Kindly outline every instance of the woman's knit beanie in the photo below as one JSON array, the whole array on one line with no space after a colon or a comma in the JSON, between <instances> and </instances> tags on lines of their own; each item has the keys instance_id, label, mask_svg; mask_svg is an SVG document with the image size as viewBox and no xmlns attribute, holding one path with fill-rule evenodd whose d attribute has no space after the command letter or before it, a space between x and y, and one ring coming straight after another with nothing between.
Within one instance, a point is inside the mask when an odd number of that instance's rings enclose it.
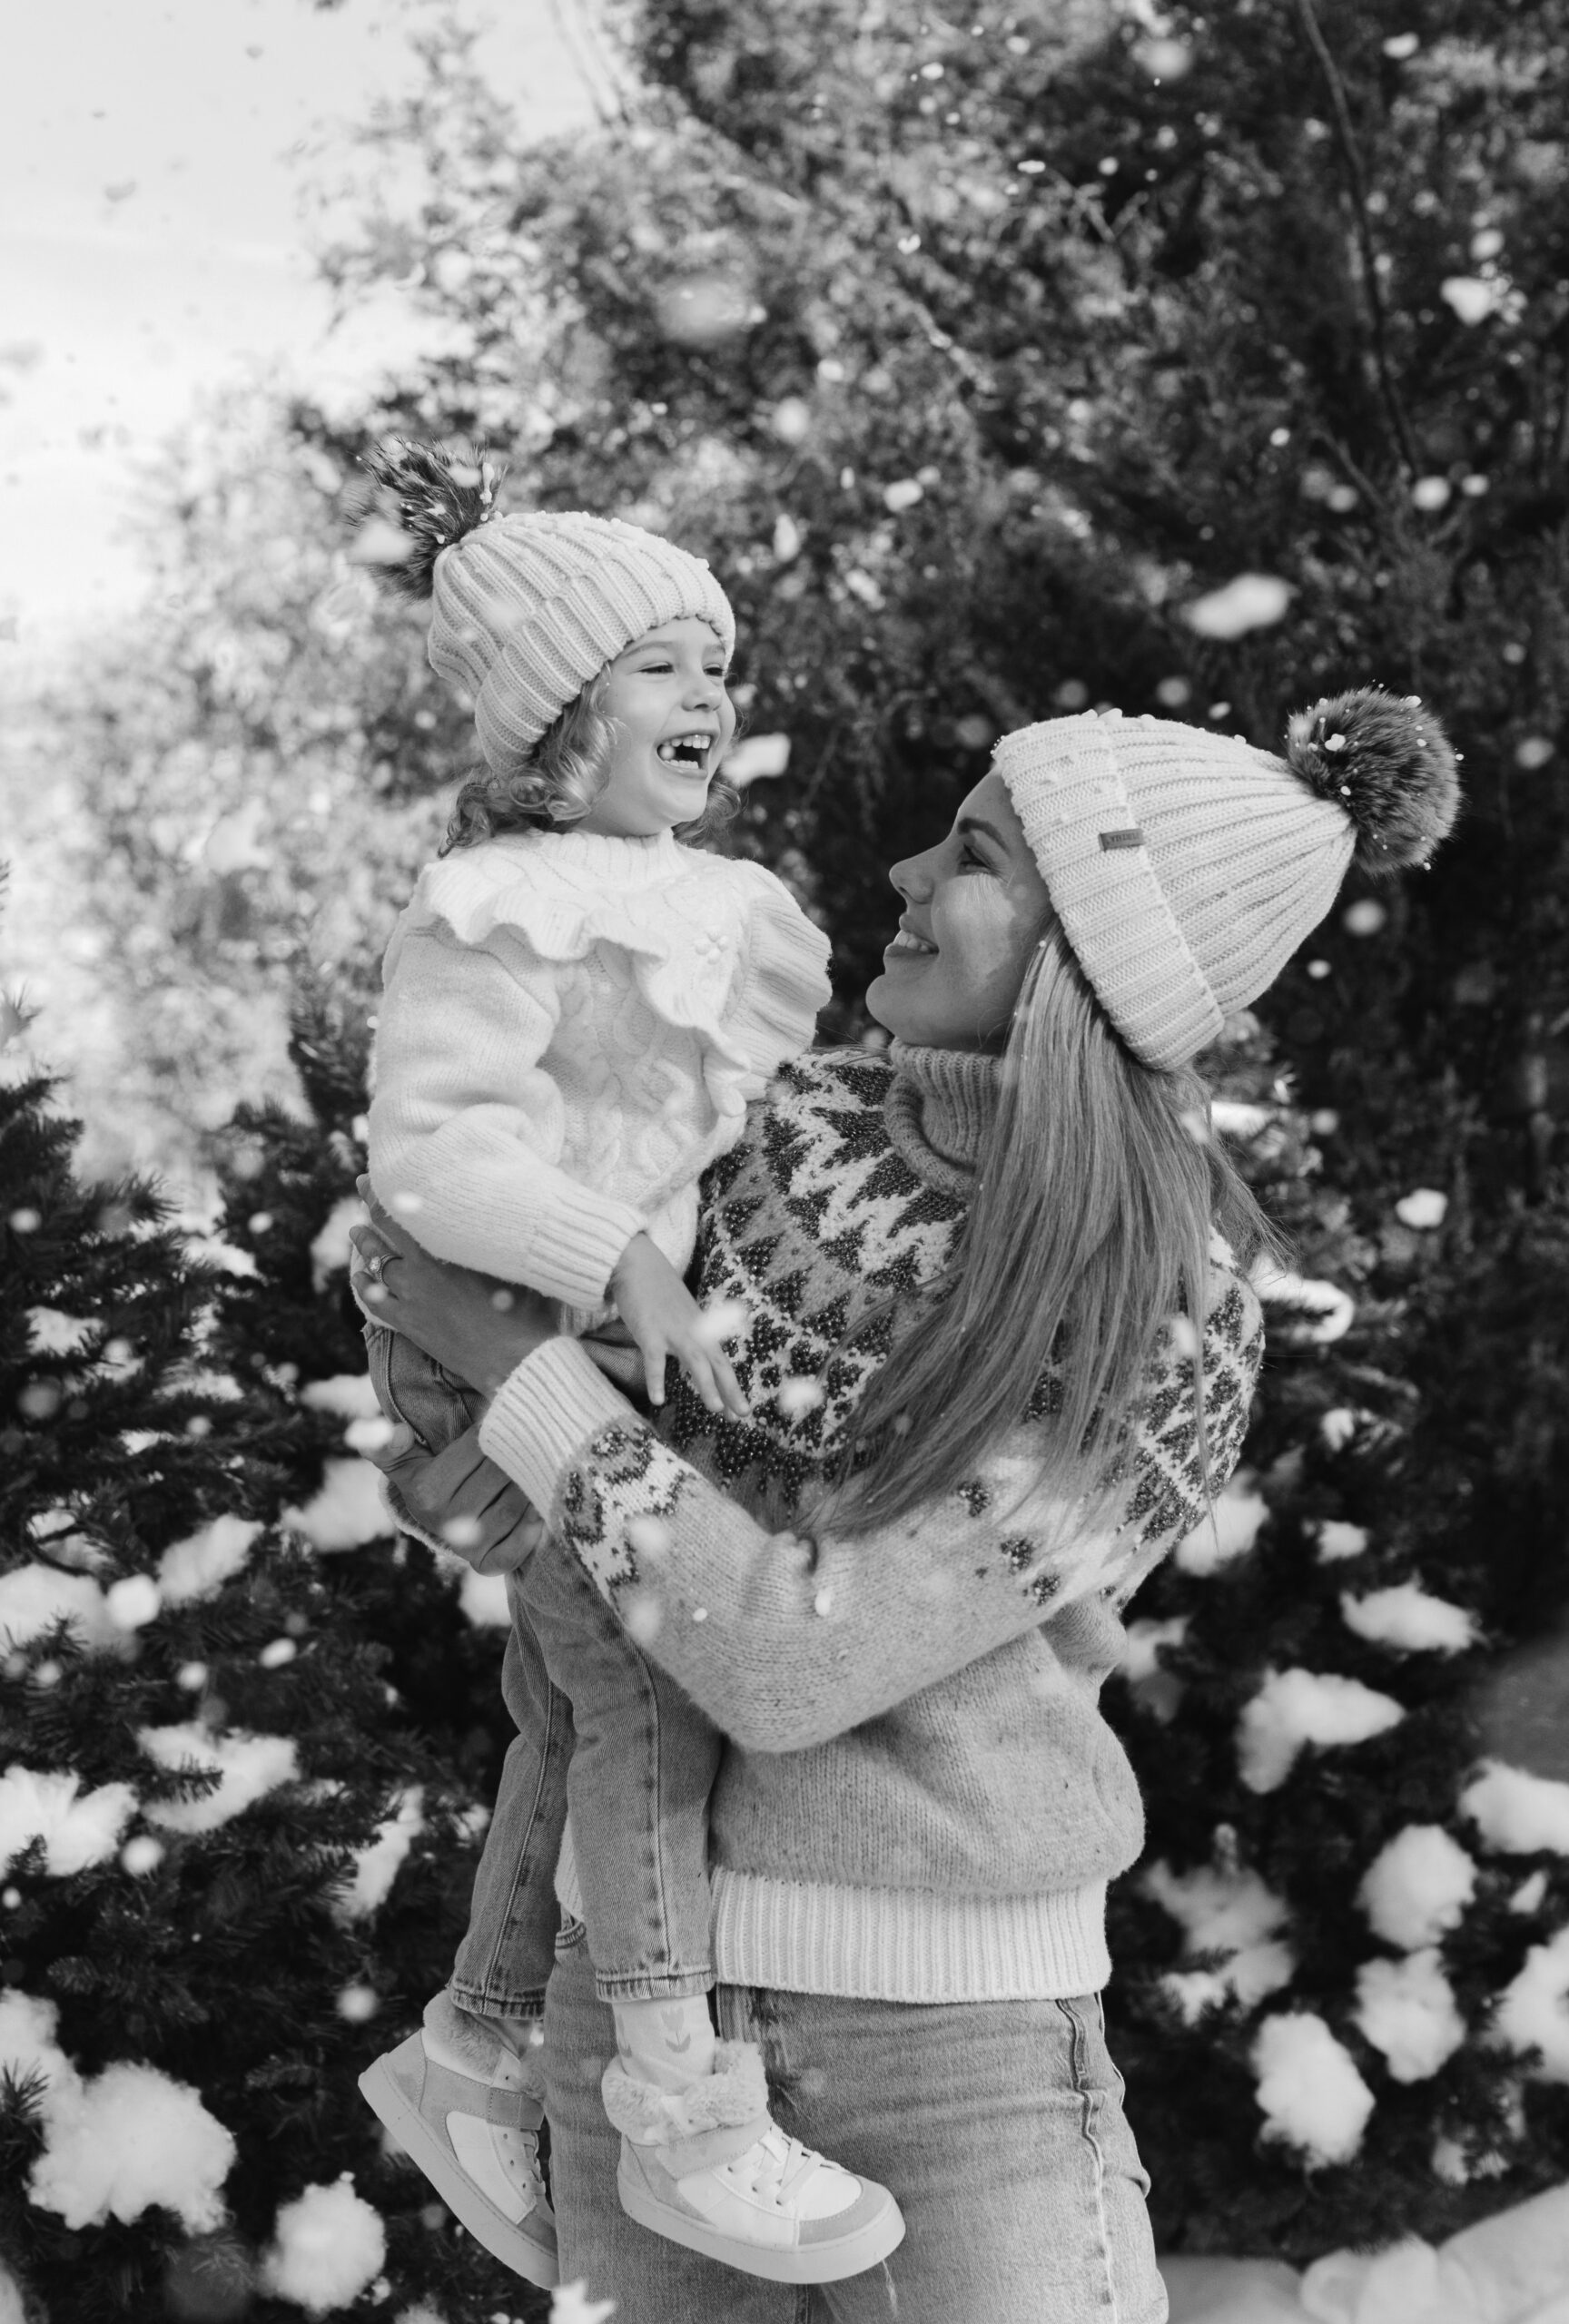
<instances>
[{"instance_id":1,"label":"woman's knit beanie","mask_svg":"<svg viewBox=\"0 0 1569 2324\"><path fill-rule=\"evenodd\" d=\"M1283 757L1180 723L1096 711L1034 724L1002 738L994 755L1067 938L1082 970L1126 1044L1149 1065L1168 1069L1185 1064L1218 1037L1225 1016L1257 998L1328 911L1350 864L1379 876L1426 861L1453 823L1460 800L1456 755L1437 721L1416 700L1367 688L1324 700L1291 719Z\"/></svg>"},{"instance_id":2,"label":"woman's knit beanie","mask_svg":"<svg viewBox=\"0 0 1569 2324\"><path fill-rule=\"evenodd\" d=\"M361 555L386 568L388 581L401 593L434 600L428 657L439 675L473 694L479 738L487 762L498 773L512 772L589 680L646 633L676 618L699 617L713 627L729 655L735 627L728 599L705 562L638 526L580 512L498 514L494 504L501 472L488 460L393 438L365 463L382 493L382 521Z\"/></svg>"}]
</instances>

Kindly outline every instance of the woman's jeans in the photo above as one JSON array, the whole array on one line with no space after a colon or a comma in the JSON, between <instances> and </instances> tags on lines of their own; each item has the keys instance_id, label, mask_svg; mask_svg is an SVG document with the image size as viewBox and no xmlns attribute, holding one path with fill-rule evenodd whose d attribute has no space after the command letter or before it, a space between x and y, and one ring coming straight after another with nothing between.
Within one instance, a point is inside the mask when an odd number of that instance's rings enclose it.
<instances>
[{"instance_id":1,"label":"woman's jeans","mask_svg":"<svg viewBox=\"0 0 1569 2324\"><path fill-rule=\"evenodd\" d=\"M561 1917L553 1884L569 1805L577 1869L603 1999L645 1999L705 1993L713 1984L707 1857L707 1804L718 1762L718 1734L671 1679L646 1660L569 1551L544 1541L508 1580L512 1623L503 1662L503 1695L518 1732L508 1749L450 1990L462 2005L488 2014L531 2015L541 2010ZM384 1413L408 1423L430 1450L439 1450L472 1424L468 1392L403 1337L373 1324L366 1332L371 1377Z\"/></svg>"},{"instance_id":2,"label":"woman's jeans","mask_svg":"<svg viewBox=\"0 0 1569 2324\"><path fill-rule=\"evenodd\" d=\"M615 2299L627 2324L1159 2324L1168 2314L1144 2202L1148 2184L1122 2108L1122 2084L1107 2053L1099 1998L935 2005L855 2000L721 1986L717 1995L720 2033L762 2045L775 2120L787 2133L893 2190L906 2220L906 2239L882 2267L839 2284L796 2290L743 2275L646 2231L620 2211L616 2182L619 2142L600 2104L599 2078L616 2046L612 2017L597 1994L579 1926L564 1932L547 2001L545 2059L552 2147L552 2190L564 2282L586 2279L589 2300Z\"/></svg>"}]
</instances>

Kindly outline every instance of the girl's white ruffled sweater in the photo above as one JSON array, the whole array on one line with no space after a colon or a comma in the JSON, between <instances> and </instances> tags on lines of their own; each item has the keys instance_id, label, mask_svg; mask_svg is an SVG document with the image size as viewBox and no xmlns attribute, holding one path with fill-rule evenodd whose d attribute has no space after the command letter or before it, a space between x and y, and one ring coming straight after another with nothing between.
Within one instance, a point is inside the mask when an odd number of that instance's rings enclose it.
<instances>
[{"instance_id":1,"label":"girl's white ruffled sweater","mask_svg":"<svg viewBox=\"0 0 1569 2324\"><path fill-rule=\"evenodd\" d=\"M780 1065L809 1046L816 1014L828 998L827 942L776 878L758 864L702 853L666 833L642 840L567 831L505 835L428 865L387 949L369 1127L371 1178L379 1196L433 1255L525 1284L582 1310L599 1308L626 1244L641 1229L683 1270L692 1254L700 1172L740 1137L747 1101L760 1095Z\"/></svg>"}]
</instances>

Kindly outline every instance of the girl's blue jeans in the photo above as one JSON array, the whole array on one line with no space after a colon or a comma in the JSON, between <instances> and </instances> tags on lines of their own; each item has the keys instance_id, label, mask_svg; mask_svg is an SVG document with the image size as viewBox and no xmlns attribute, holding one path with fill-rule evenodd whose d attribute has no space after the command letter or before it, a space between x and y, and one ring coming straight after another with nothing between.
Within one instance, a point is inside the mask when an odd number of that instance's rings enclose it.
<instances>
[{"instance_id":1,"label":"girl's blue jeans","mask_svg":"<svg viewBox=\"0 0 1569 2324\"><path fill-rule=\"evenodd\" d=\"M745 2276L644 2230L621 2211L616 2188L619 2142L600 2104L599 2078L616 2046L612 2017L597 1994L580 1926L565 1930L548 1997L544 2056L562 2281L586 2280L588 2301L610 2299L635 2324L1164 2324L1168 2310L1145 2206L1148 2185L1123 2110L1121 2082L1107 2053L1099 1997L939 2005L899 2004L721 1986L716 1996L721 2034L762 2045L775 2120L787 2133L894 2191L906 2221L906 2239L882 2267L838 2284L798 2290Z\"/></svg>"},{"instance_id":2,"label":"girl's blue jeans","mask_svg":"<svg viewBox=\"0 0 1569 2324\"><path fill-rule=\"evenodd\" d=\"M515 1726L475 1886L469 1926L458 1955L450 1991L458 2004L487 2014L527 2016L541 2011L561 1918L554 1885L567 1807L599 1996L607 2000L685 1996L713 1986L707 1855L707 1804L718 1762L719 1735L680 1689L644 1657L573 1558L546 1545L508 1577L512 1621L503 1662L502 1692ZM439 1450L470 1425L477 1413L469 1392L400 1335L370 1324L366 1333L371 1378L385 1413L408 1423L430 1450Z\"/></svg>"}]
</instances>

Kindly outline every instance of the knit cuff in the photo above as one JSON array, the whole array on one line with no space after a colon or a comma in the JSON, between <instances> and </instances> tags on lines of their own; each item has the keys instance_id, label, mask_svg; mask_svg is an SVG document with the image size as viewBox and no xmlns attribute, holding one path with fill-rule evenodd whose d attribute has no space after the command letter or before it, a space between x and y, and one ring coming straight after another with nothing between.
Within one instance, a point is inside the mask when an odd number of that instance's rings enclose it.
<instances>
[{"instance_id":1,"label":"knit cuff","mask_svg":"<svg viewBox=\"0 0 1569 2324\"><path fill-rule=\"evenodd\" d=\"M639 1424L630 1406L608 1384L576 1340L555 1337L517 1367L494 1397L479 1428L480 1448L519 1485L536 1509L550 1519L565 1473L580 1460L589 1441L608 1424Z\"/></svg>"},{"instance_id":2,"label":"knit cuff","mask_svg":"<svg viewBox=\"0 0 1569 2324\"><path fill-rule=\"evenodd\" d=\"M646 1229L646 1219L632 1206L590 1190L572 1188L568 1184L552 1187L548 1207L530 1240L527 1268L518 1277L548 1296L577 1307L596 1308L608 1299L610 1276L632 1237Z\"/></svg>"}]
</instances>

